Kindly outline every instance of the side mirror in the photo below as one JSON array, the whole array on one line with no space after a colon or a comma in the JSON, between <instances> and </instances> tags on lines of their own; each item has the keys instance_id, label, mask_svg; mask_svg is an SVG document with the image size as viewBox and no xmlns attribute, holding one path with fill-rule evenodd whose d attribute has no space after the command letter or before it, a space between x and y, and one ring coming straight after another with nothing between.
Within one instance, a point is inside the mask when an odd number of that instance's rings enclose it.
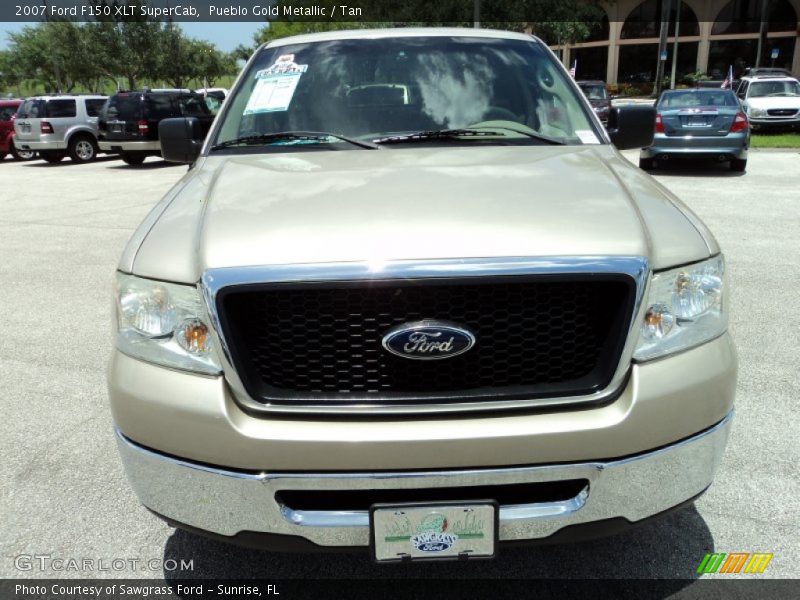
<instances>
[{"instance_id":1,"label":"side mirror","mask_svg":"<svg viewBox=\"0 0 800 600\"><path fill-rule=\"evenodd\" d=\"M179 118L171 118L160 121L158 129L162 156L166 161L171 162L189 164L193 163L199 155L204 139L204 134L199 120L195 117L183 117Z\"/></svg>"},{"instance_id":2,"label":"side mirror","mask_svg":"<svg viewBox=\"0 0 800 600\"><path fill-rule=\"evenodd\" d=\"M653 144L656 111L654 106L644 105L625 105L614 107L610 110L608 124L608 132L612 142L619 150L644 148Z\"/></svg>"}]
</instances>

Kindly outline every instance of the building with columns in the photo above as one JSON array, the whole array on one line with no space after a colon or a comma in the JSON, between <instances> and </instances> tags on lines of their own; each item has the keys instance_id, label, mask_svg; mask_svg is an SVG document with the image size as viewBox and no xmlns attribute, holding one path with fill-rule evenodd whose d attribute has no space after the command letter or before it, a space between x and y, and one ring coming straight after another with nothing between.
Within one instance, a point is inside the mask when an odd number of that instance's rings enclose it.
<instances>
[{"instance_id":1,"label":"building with columns","mask_svg":"<svg viewBox=\"0 0 800 600\"><path fill-rule=\"evenodd\" d=\"M712 79L724 79L730 65L738 78L746 68L755 66L758 44L763 1L767 2L766 14L768 23L766 41L762 48L761 66L781 67L800 75L800 50L798 22L800 0L683 0L680 7L676 74L679 81L685 74L700 72L709 74ZM606 15L585 42L563 46L550 46L562 53L564 64L571 65L577 60L577 79L602 79L611 84L642 84L652 82L656 72L662 0L615 0L604 5ZM678 0L674 0L669 31L668 57L665 66L665 74L671 73Z\"/></svg>"}]
</instances>

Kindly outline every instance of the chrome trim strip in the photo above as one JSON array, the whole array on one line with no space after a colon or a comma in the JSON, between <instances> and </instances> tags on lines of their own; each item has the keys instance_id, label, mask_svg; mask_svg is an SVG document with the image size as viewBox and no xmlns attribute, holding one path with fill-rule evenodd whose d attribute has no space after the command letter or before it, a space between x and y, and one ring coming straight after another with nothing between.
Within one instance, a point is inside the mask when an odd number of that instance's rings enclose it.
<instances>
[{"instance_id":1,"label":"chrome trim strip","mask_svg":"<svg viewBox=\"0 0 800 600\"><path fill-rule=\"evenodd\" d=\"M588 485L578 493L575 497L562 501L545 502L515 505L500 505L499 510L499 518L500 522L565 516L578 510L584 506L589 493ZM282 504L279 509L284 519L295 525L310 527L369 527L369 511L320 511L294 510Z\"/></svg>"},{"instance_id":2,"label":"chrome trim strip","mask_svg":"<svg viewBox=\"0 0 800 600\"><path fill-rule=\"evenodd\" d=\"M223 351L219 353L225 376L238 403L250 411L263 413L366 414L402 414L443 413L514 409L601 402L613 396L621 387L628 373L638 337L635 330L643 317L643 304L651 272L648 260L640 256L557 256L553 257L502 257L405 261L298 264L207 269L197 285L204 299L214 342ZM621 274L630 276L636 284L636 295L625 344L619 363L610 383L605 389L588 395L534 399L487 401L483 400L399 405L386 401L331 406L317 400L297 401L297 405L273 404L256 401L248 395L232 363L216 310L217 295L223 288L248 284L396 280L423 278L447 278L534 275L539 274L567 275L572 274Z\"/></svg>"},{"instance_id":3,"label":"chrome trim strip","mask_svg":"<svg viewBox=\"0 0 800 600\"><path fill-rule=\"evenodd\" d=\"M505 522L512 521L523 521L531 519L558 517L564 517L579 510L584 506L589 495L589 487L587 486L573 498L562 501L543 503L536 503L517 505L509 505L501 506L499 514L500 520Z\"/></svg>"},{"instance_id":4,"label":"chrome trim strip","mask_svg":"<svg viewBox=\"0 0 800 600\"><path fill-rule=\"evenodd\" d=\"M310 527L369 527L369 513L366 511L308 511L294 510L284 505L280 505L280 510L284 519L290 523L301 526Z\"/></svg>"},{"instance_id":5,"label":"chrome trim strip","mask_svg":"<svg viewBox=\"0 0 800 600\"><path fill-rule=\"evenodd\" d=\"M302 473L248 473L203 465L163 455L140 446L115 429L118 447L127 476L140 501L155 512L187 525L228 536L244 531L269 532L301 536L317 544L335 546L366 546L369 542L368 514L360 511L294 511L278 504L274 496L281 490L333 490L443 488L545 482L586 478L589 486L574 498L561 502L503 506L500 512L500 540L545 538L566 526L617 517L635 521L657 514L701 493L710 485L727 443L733 411L713 427L674 444L638 455L606 461L515 467L407 472Z\"/></svg>"}]
</instances>

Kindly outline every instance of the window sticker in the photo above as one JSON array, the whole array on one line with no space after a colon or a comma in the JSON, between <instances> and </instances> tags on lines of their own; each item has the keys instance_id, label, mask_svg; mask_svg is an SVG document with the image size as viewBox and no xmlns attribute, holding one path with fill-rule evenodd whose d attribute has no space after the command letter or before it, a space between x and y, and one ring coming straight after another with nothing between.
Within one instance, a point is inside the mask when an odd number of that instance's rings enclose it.
<instances>
[{"instance_id":1,"label":"window sticker","mask_svg":"<svg viewBox=\"0 0 800 600\"><path fill-rule=\"evenodd\" d=\"M308 65L299 65L295 63L293 54L280 55L272 66L256 73L256 83L244 111L243 115L287 111L289 107L302 74L306 72Z\"/></svg>"},{"instance_id":2,"label":"window sticker","mask_svg":"<svg viewBox=\"0 0 800 600\"><path fill-rule=\"evenodd\" d=\"M600 143L596 135L593 131L589 130L576 130L575 133L580 140L583 144L598 144Z\"/></svg>"}]
</instances>

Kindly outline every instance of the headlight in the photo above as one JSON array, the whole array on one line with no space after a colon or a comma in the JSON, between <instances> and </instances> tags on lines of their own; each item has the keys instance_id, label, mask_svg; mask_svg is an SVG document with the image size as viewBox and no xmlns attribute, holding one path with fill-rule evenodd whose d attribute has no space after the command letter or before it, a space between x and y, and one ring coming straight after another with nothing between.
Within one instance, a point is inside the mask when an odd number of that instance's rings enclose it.
<instances>
[{"instance_id":1,"label":"headlight","mask_svg":"<svg viewBox=\"0 0 800 600\"><path fill-rule=\"evenodd\" d=\"M640 327L639 340L634 356L636 360L644 361L693 347L715 338L722 334L727 328L727 311L723 298L725 271L724 258L720 255L707 261L655 274L651 279L646 313Z\"/></svg>"},{"instance_id":2,"label":"headlight","mask_svg":"<svg viewBox=\"0 0 800 600\"><path fill-rule=\"evenodd\" d=\"M764 109L759 108L749 107L748 115L752 117L762 117L766 116L766 110Z\"/></svg>"},{"instance_id":3,"label":"headlight","mask_svg":"<svg viewBox=\"0 0 800 600\"><path fill-rule=\"evenodd\" d=\"M205 313L199 292L195 287L161 282L118 273L115 287L117 322L116 345L125 354L164 366L210 374L220 373L221 369L208 327L204 320Z\"/></svg>"}]
</instances>

